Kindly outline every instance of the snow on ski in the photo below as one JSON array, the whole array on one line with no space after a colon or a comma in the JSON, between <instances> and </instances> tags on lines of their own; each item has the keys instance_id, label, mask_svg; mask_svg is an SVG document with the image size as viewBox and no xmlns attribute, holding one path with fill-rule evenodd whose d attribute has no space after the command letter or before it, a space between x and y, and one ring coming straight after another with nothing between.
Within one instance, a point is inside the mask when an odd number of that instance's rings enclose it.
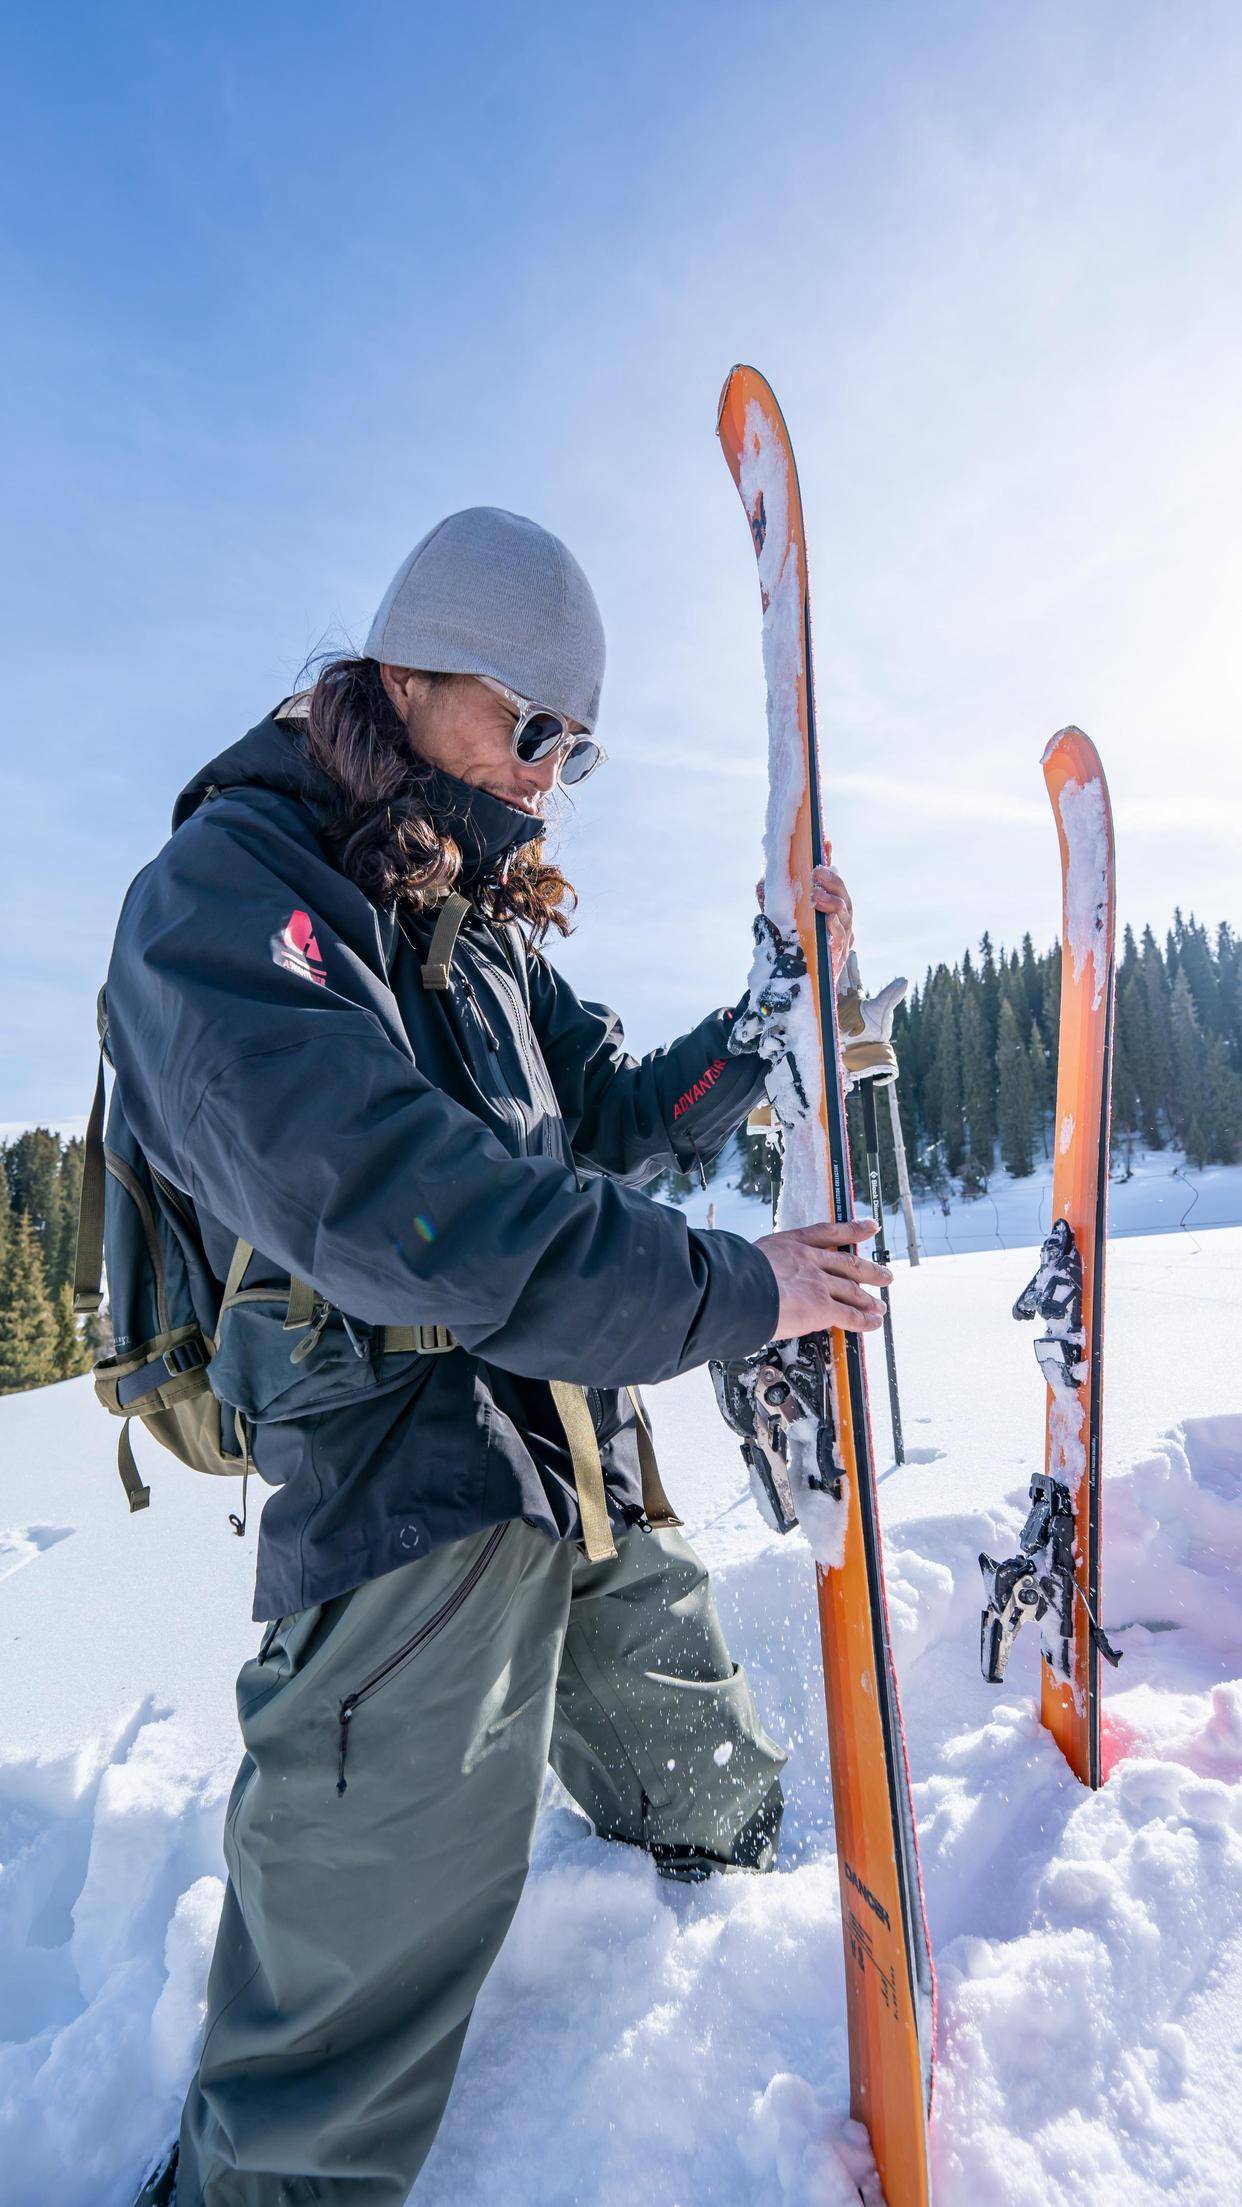
<instances>
[{"instance_id":1,"label":"snow on ski","mask_svg":"<svg viewBox=\"0 0 1242 2207\"><path fill-rule=\"evenodd\" d=\"M868 2130L887 2207L925 2207L930 2197L927 2119L931 2101L935 1995L903 1731L890 1647L863 1346L860 1336L837 1331L808 1345L822 1369L834 1433L829 1473L824 1475L823 1421L803 1415L788 1433L792 1460L802 1471L803 1522L816 1555L836 1839L845 1940L852 2113ZM810 906L810 874L824 847L811 651L809 589L800 491L787 430L771 388L753 368L738 366L725 381L716 428L750 525L761 585L769 744L769 792L765 832L765 911L784 936L797 932L812 980L791 1045L806 1099L800 1109L773 1084L784 1152L778 1223L782 1228L853 1217L853 1204L834 988L826 923Z\"/></svg>"}]
</instances>

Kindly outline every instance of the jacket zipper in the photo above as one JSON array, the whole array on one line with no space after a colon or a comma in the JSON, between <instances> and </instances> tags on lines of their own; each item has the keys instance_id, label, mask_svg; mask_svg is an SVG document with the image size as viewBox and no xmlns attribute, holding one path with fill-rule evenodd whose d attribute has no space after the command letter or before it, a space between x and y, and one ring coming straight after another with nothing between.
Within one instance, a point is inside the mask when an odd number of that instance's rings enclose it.
<instances>
[{"instance_id":1,"label":"jacket zipper","mask_svg":"<svg viewBox=\"0 0 1242 2207\"><path fill-rule=\"evenodd\" d=\"M487 1038L490 1050L498 1053L500 1046L499 1040L468 977L463 973L458 976L458 984L465 999L470 1005Z\"/></svg>"},{"instance_id":2,"label":"jacket zipper","mask_svg":"<svg viewBox=\"0 0 1242 2207\"><path fill-rule=\"evenodd\" d=\"M345 1766L350 1726L355 1711L393 1678L457 1613L490 1564L507 1529L506 1523L494 1527L477 1559L439 1607L400 1648L341 1701L339 1709L338 1762L337 1788L338 1796L346 1790Z\"/></svg>"}]
</instances>

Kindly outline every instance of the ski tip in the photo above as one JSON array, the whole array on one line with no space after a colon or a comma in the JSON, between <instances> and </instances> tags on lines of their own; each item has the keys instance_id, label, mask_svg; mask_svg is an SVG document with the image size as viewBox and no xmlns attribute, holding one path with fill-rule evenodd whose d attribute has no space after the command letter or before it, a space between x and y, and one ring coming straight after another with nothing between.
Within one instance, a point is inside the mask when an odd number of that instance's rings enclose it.
<instances>
[{"instance_id":1,"label":"ski tip","mask_svg":"<svg viewBox=\"0 0 1242 2207\"><path fill-rule=\"evenodd\" d=\"M1075 724L1068 724L1053 735L1046 746L1041 758L1041 767L1046 767L1056 750L1064 741L1074 739L1089 741L1082 729Z\"/></svg>"},{"instance_id":2,"label":"ski tip","mask_svg":"<svg viewBox=\"0 0 1242 2207\"><path fill-rule=\"evenodd\" d=\"M737 377L757 374L755 370L745 363L735 363L728 372L722 385L717 409L716 422L717 434L719 431L731 387Z\"/></svg>"}]
</instances>

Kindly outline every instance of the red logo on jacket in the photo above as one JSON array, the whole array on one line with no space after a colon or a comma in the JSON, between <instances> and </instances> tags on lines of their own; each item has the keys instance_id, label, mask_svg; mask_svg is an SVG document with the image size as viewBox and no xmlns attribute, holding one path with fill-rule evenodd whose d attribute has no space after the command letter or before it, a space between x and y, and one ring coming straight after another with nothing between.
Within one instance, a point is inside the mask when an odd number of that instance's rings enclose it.
<instances>
[{"instance_id":1,"label":"red logo on jacket","mask_svg":"<svg viewBox=\"0 0 1242 2207\"><path fill-rule=\"evenodd\" d=\"M295 909L281 930L270 938L273 961L283 969L322 986L326 984L326 971L315 935L313 923L307 911Z\"/></svg>"},{"instance_id":2,"label":"red logo on jacket","mask_svg":"<svg viewBox=\"0 0 1242 2207\"><path fill-rule=\"evenodd\" d=\"M673 1115L675 1120L706 1095L714 1087L725 1067L727 1060L719 1057L708 1065L700 1077L676 1102Z\"/></svg>"}]
</instances>

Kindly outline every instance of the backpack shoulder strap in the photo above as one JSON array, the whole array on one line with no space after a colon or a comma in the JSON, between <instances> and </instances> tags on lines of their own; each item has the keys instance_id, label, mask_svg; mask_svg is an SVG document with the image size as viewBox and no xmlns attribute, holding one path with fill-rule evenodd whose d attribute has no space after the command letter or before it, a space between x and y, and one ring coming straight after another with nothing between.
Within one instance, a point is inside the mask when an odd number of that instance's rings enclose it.
<instances>
[{"instance_id":1,"label":"backpack shoulder strap","mask_svg":"<svg viewBox=\"0 0 1242 2207\"><path fill-rule=\"evenodd\" d=\"M468 899L452 891L441 906L435 925L426 960L421 969L422 984L430 990L443 991L449 987L452 958L460 930L471 908Z\"/></svg>"},{"instance_id":2,"label":"backpack shoulder strap","mask_svg":"<svg viewBox=\"0 0 1242 2207\"><path fill-rule=\"evenodd\" d=\"M86 1132L73 1275L73 1308L76 1315L92 1315L98 1312L101 1302L104 1224L105 1167L103 1141L105 1095L104 1055L101 1043L97 1080Z\"/></svg>"}]
</instances>

